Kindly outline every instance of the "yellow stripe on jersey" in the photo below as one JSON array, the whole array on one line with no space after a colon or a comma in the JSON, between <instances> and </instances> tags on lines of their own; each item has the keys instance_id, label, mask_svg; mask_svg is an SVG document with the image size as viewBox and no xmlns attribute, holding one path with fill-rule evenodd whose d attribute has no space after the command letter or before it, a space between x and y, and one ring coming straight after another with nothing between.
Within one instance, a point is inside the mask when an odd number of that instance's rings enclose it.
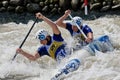
<instances>
[{"instance_id":1,"label":"yellow stripe on jersey","mask_svg":"<svg viewBox=\"0 0 120 80\"><path fill-rule=\"evenodd\" d=\"M55 54L57 50L63 43L61 42L53 41L53 42L50 47L49 50L49 54L54 60L55 58Z\"/></svg>"}]
</instances>

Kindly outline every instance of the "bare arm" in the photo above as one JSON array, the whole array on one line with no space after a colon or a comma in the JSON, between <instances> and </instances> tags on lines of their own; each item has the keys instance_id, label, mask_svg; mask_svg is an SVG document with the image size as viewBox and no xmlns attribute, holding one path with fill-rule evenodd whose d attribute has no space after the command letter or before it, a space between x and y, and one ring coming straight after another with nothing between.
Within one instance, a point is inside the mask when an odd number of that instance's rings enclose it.
<instances>
[{"instance_id":1,"label":"bare arm","mask_svg":"<svg viewBox=\"0 0 120 80\"><path fill-rule=\"evenodd\" d=\"M87 38L86 40L89 44L93 39L93 33L89 32L87 35Z\"/></svg>"},{"instance_id":2,"label":"bare arm","mask_svg":"<svg viewBox=\"0 0 120 80\"><path fill-rule=\"evenodd\" d=\"M40 57L39 53L36 52L35 55L32 55L26 52L19 48L15 51L20 54L21 54L27 58L32 61L34 61Z\"/></svg>"},{"instance_id":3,"label":"bare arm","mask_svg":"<svg viewBox=\"0 0 120 80\"><path fill-rule=\"evenodd\" d=\"M63 22L68 16L71 12L70 10L66 10L64 15L59 18L56 22L57 25L63 28L66 28L66 23Z\"/></svg>"},{"instance_id":4,"label":"bare arm","mask_svg":"<svg viewBox=\"0 0 120 80\"><path fill-rule=\"evenodd\" d=\"M40 13L36 13L36 17L40 19L42 19L48 24L49 24L52 29L54 34L60 34L60 32L56 24L52 21L46 17L44 16Z\"/></svg>"}]
</instances>

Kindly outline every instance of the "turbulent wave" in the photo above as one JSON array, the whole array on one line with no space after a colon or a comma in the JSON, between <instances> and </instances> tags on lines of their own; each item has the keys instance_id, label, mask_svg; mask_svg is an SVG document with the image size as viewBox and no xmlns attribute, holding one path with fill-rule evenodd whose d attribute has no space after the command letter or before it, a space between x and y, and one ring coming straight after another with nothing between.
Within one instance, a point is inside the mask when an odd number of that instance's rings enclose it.
<instances>
[{"instance_id":1,"label":"turbulent wave","mask_svg":"<svg viewBox=\"0 0 120 80\"><path fill-rule=\"evenodd\" d=\"M19 46L33 23L33 22L31 19L27 24L23 24L21 23L17 24L13 22L2 24L0 24L0 79L7 80L50 80L50 78L54 76L60 68L60 67L64 65L58 66L57 67L57 63L54 60L49 57L45 56L41 58L34 62L29 61L29 60L21 55L17 55L17 56L15 59L15 61L11 61L11 60L15 54L15 51ZM120 42L120 37L119 33L120 29L120 20L119 16L114 16L116 17L102 17L95 20L85 20L84 22L88 24L93 30L94 34L94 38L96 38L100 36L105 34L109 35L114 47L115 47L114 51L105 53L99 52L98 51L96 56L89 56L85 58L83 57L88 55L83 51L81 49L74 54L78 54L83 61L79 69L76 71L68 75L65 79L66 80L111 80L120 80ZM40 46L39 41L36 40L34 35L38 29L43 28L49 31L50 34L52 34L51 28L45 23L43 22L38 22L33 29L25 43L22 48L23 49L31 53L33 55L38 46ZM69 33L65 30L60 28L60 29L62 32L63 36L69 45L70 46L73 44L70 44L72 40ZM71 58L74 58L76 56L71 56ZM84 56L80 53L85 53ZM67 38L65 37L68 36Z\"/></svg>"}]
</instances>

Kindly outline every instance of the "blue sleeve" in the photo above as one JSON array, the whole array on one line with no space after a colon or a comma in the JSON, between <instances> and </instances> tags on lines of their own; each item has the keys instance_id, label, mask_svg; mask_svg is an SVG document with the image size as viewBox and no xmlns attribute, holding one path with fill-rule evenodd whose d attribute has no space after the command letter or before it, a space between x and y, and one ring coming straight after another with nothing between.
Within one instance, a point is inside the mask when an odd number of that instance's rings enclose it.
<instances>
[{"instance_id":1,"label":"blue sleeve","mask_svg":"<svg viewBox=\"0 0 120 80\"><path fill-rule=\"evenodd\" d=\"M47 55L49 56L48 52L45 46L41 46L43 47L39 47L37 51L38 52L40 56Z\"/></svg>"},{"instance_id":2,"label":"blue sleeve","mask_svg":"<svg viewBox=\"0 0 120 80\"><path fill-rule=\"evenodd\" d=\"M85 25L83 29L83 31L85 34L86 36L89 32L93 33L93 32L89 26L87 25Z\"/></svg>"},{"instance_id":3,"label":"blue sleeve","mask_svg":"<svg viewBox=\"0 0 120 80\"><path fill-rule=\"evenodd\" d=\"M66 29L70 32L71 36L73 34L72 25L70 23L66 23Z\"/></svg>"},{"instance_id":4,"label":"blue sleeve","mask_svg":"<svg viewBox=\"0 0 120 80\"><path fill-rule=\"evenodd\" d=\"M61 34L56 35L58 34L53 34L53 39L56 41L60 41L58 42L64 41L63 36L62 38Z\"/></svg>"}]
</instances>

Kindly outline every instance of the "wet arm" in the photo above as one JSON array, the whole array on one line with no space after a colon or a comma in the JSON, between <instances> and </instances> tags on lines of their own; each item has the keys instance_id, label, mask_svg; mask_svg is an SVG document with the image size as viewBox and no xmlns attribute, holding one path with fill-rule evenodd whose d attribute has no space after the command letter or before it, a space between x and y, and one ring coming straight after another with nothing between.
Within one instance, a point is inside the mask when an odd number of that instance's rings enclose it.
<instances>
[{"instance_id":1,"label":"wet arm","mask_svg":"<svg viewBox=\"0 0 120 80\"><path fill-rule=\"evenodd\" d=\"M93 33L89 32L87 35L87 39L86 40L88 43L92 41L93 39Z\"/></svg>"},{"instance_id":2,"label":"wet arm","mask_svg":"<svg viewBox=\"0 0 120 80\"><path fill-rule=\"evenodd\" d=\"M40 13L37 13L36 16L37 17L40 19L42 19L48 24L49 24L52 29L54 34L60 34L60 32L56 24L51 20L44 16Z\"/></svg>"},{"instance_id":3,"label":"wet arm","mask_svg":"<svg viewBox=\"0 0 120 80\"><path fill-rule=\"evenodd\" d=\"M35 55L32 55L27 52L26 52L21 49L17 49L17 51L16 52L20 54L21 54L27 58L32 61L34 61L40 57L39 53L36 52Z\"/></svg>"},{"instance_id":4,"label":"wet arm","mask_svg":"<svg viewBox=\"0 0 120 80\"><path fill-rule=\"evenodd\" d=\"M62 16L57 20L56 19L56 23L59 27L66 28L66 23L63 22L68 16L71 12L70 10L66 10L64 15Z\"/></svg>"}]
</instances>

